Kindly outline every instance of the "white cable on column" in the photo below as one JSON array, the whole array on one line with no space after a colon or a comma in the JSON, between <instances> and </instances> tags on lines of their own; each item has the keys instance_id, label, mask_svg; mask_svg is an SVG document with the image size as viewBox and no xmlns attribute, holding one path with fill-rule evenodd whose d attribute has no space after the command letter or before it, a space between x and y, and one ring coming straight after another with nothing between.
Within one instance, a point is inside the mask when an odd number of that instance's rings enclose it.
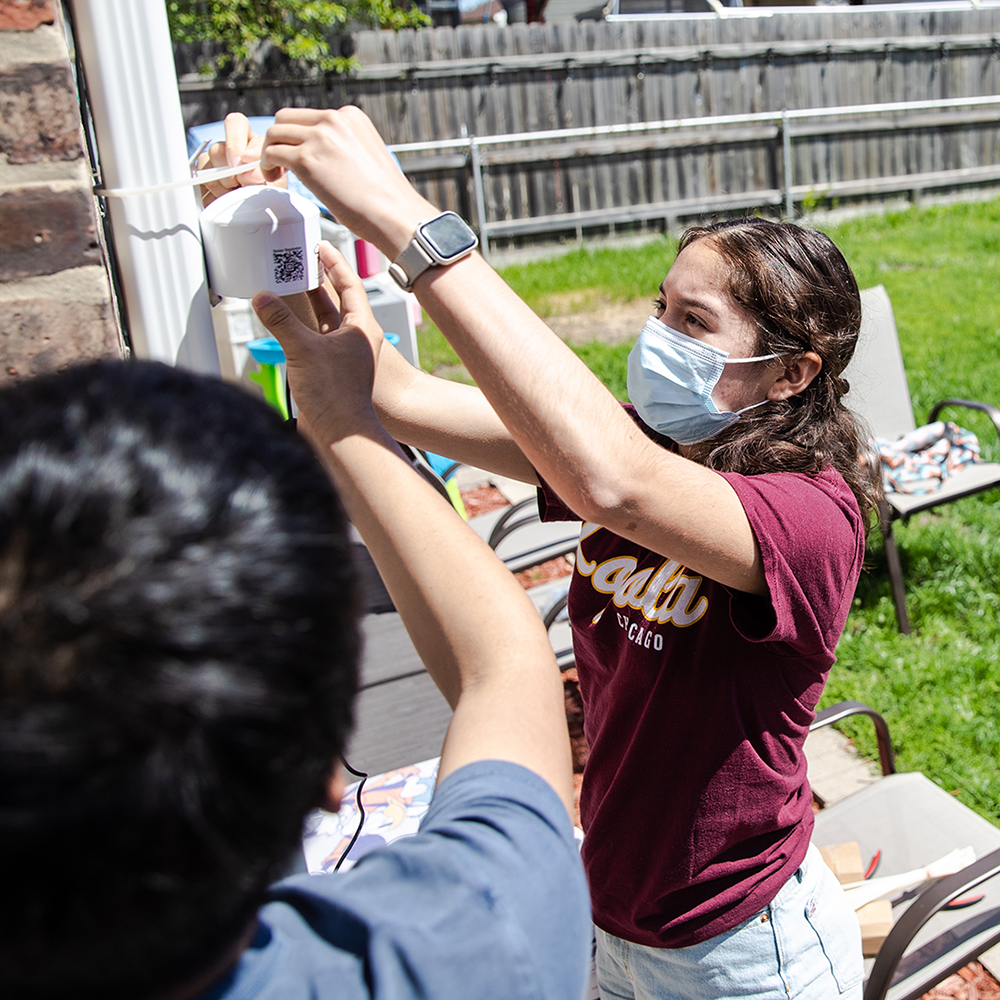
<instances>
[{"instance_id":1,"label":"white cable on column","mask_svg":"<svg viewBox=\"0 0 1000 1000\"><path fill-rule=\"evenodd\" d=\"M91 104L104 187L110 190L163 189L109 200L108 207L121 276L129 329L136 355L217 375L219 368L199 231L197 196L189 185L175 188L168 185L190 178L183 121L164 3L129 0L72 0L75 31Z\"/></svg>"}]
</instances>

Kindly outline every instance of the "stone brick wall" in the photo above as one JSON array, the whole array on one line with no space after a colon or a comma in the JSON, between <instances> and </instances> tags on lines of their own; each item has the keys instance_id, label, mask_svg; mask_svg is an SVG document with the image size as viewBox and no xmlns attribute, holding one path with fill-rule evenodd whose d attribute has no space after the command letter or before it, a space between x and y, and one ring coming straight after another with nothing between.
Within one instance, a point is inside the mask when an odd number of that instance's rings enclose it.
<instances>
[{"instance_id":1,"label":"stone brick wall","mask_svg":"<svg viewBox=\"0 0 1000 1000\"><path fill-rule=\"evenodd\" d=\"M75 87L58 0L0 0L0 385L12 379L60 368L79 359L122 353L99 243L89 164L85 153Z\"/></svg>"}]
</instances>

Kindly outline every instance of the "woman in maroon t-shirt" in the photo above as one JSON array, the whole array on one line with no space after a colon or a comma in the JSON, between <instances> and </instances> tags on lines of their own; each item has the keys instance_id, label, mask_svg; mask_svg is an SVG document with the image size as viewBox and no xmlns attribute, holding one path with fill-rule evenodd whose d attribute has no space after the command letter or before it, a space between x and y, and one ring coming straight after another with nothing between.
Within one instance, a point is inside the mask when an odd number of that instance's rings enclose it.
<instances>
[{"instance_id":1,"label":"woman in maroon t-shirt","mask_svg":"<svg viewBox=\"0 0 1000 1000\"><path fill-rule=\"evenodd\" d=\"M395 438L522 481L540 484L554 516L567 510L586 521L569 602L592 756L584 777L585 851L598 928L601 989L607 997L860 996L860 942L854 918L807 847L811 821L802 747L850 603L876 487L858 461L860 437L842 399L848 387L841 376L858 340L860 304L856 282L841 254L823 233L756 219L687 232L629 362L630 414L466 243L450 255L416 234L440 213L403 178L368 119L355 107L334 111L280 110L262 148L264 169L291 168L346 226L398 263L422 304L457 351L479 388L432 379L388 349L381 354L374 398L382 421Z\"/></svg>"}]
</instances>

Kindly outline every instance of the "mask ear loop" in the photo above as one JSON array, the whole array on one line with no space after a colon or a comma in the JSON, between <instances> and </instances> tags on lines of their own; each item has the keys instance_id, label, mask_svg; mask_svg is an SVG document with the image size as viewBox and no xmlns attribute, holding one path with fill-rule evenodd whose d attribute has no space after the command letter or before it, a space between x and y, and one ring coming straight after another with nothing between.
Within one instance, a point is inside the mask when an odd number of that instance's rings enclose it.
<instances>
[{"instance_id":1,"label":"mask ear loop","mask_svg":"<svg viewBox=\"0 0 1000 1000\"><path fill-rule=\"evenodd\" d=\"M741 410L731 411L738 415L741 415L749 411L760 407L766 404L774 401L768 398L766 398L759 402L740 409Z\"/></svg>"},{"instance_id":2,"label":"mask ear loop","mask_svg":"<svg viewBox=\"0 0 1000 1000\"><path fill-rule=\"evenodd\" d=\"M749 363L766 361L783 357L786 355L777 353L766 355L747 358L726 359L724 364L739 363ZM774 401L768 398L759 402L732 412L738 415L740 415Z\"/></svg>"},{"instance_id":3,"label":"mask ear loop","mask_svg":"<svg viewBox=\"0 0 1000 1000\"><path fill-rule=\"evenodd\" d=\"M723 364L746 363L760 362L778 358L785 356L784 354L774 353L766 355L745 358L726 358Z\"/></svg>"}]
</instances>

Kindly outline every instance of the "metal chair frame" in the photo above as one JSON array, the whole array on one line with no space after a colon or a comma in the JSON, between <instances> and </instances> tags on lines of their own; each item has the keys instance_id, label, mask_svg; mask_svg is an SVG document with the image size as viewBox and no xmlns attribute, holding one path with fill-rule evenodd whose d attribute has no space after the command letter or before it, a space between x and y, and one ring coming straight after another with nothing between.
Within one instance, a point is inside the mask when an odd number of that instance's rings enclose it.
<instances>
[{"instance_id":1,"label":"metal chair frame","mask_svg":"<svg viewBox=\"0 0 1000 1000\"><path fill-rule=\"evenodd\" d=\"M994 907L976 911L967 919L944 912L951 901L967 895L975 887L992 888L986 884L1000 874L1000 833L972 811L916 774L897 774L891 737L884 717L862 702L846 701L831 706L819 712L811 727L811 731L860 713L869 716L875 726L882 772L888 782L905 782L895 785L895 791L913 786L904 784L908 779L918 779L921 789L930 789L952 816L978 829L979 842L988 847L973 864L951 876L929 883L920 889L896 921L870 966L864 990L864 1000L915 1000L951 974L967 965L1000 939L1000 879L986 902ZM829 808L831 813L844 806L844 815L853 816L851 799L867 807L885 786L879 781ZM923 935L919 943L915 939L937 918L933 936ZM859 809L862 825L869 810ZM954 842L953 847L963 847L966 843ZM817 815L818 825L826 810ZM928 856L921 864L936 860ZM858 829L858 840L865 831Z\"/></svg>"},{"instance_id":2,"label":"metal chair frame","mask_svg":"<svg viewBox=\"0 0 1000 1000\"><path fill-rule=\"evenodd\" d=\"M844 401L868 424L872 434L892 441L915 429L916 425L891 302L884 285L862 290L862 333L855 356L843 374L852 387ZM911 632L901 560L893 530L893 522L898 520L905 524L914 514L1000 486L1000 463L977 463L952 476L935 492L924 494L887 493L878 510L898 627L903 634ZM929 413L928 423L936 422L945 408L960 407L989 415L1000 442L1000 409L989 403L950 397L936 402ZM873 453L873 462L880 461Z\"/></svg>"}]
</instances>

